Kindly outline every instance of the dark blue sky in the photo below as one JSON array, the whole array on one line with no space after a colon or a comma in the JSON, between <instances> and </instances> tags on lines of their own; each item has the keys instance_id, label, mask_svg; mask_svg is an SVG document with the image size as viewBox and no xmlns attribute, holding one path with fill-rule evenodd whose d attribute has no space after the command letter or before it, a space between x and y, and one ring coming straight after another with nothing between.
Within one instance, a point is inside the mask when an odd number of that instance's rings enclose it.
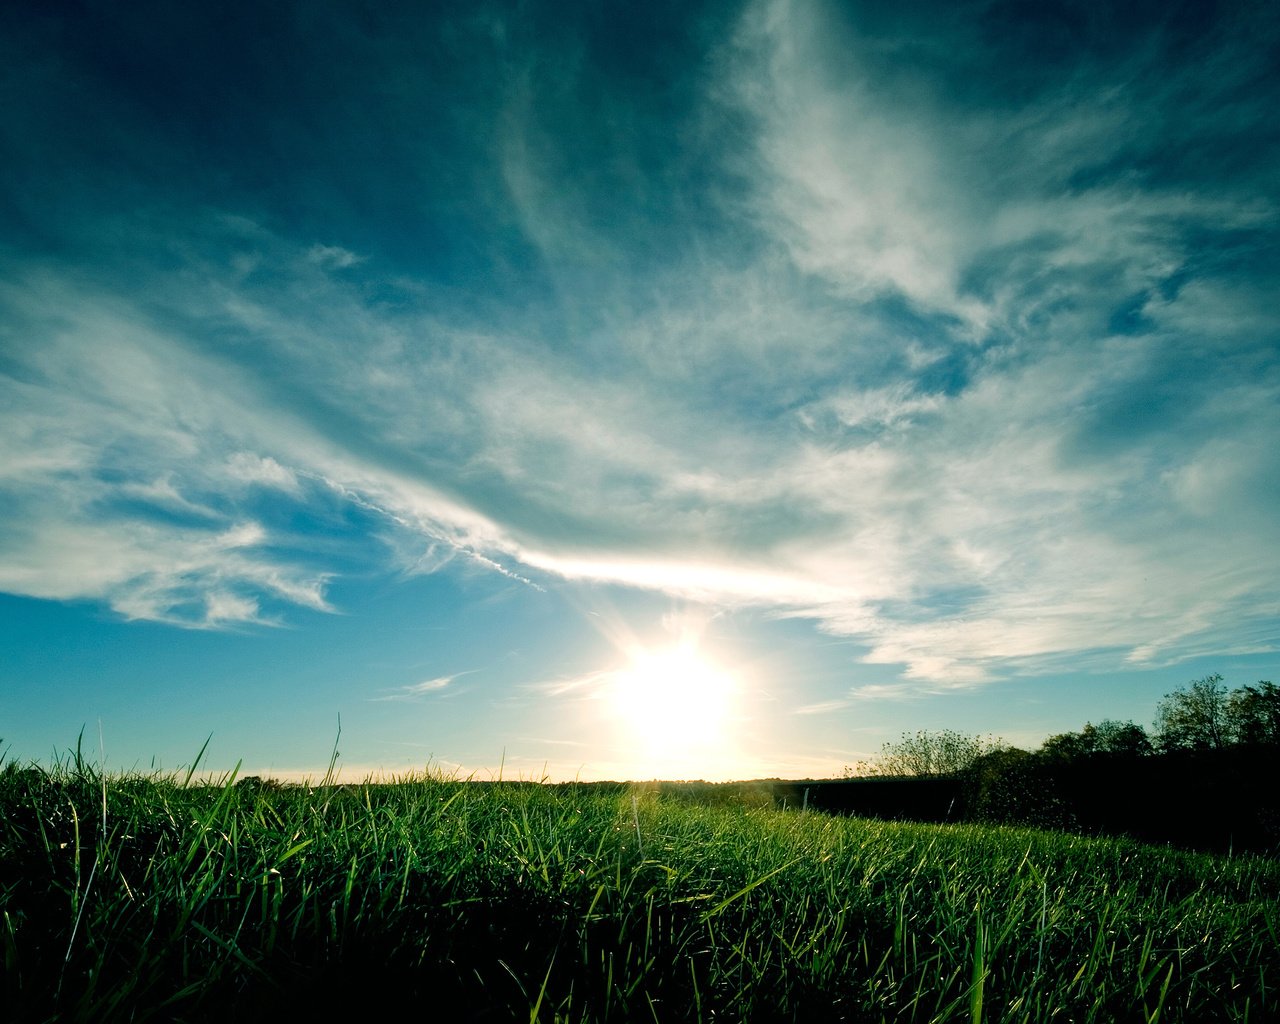
<instances>
[{"instance_id":1,"label":"dark blue sky","mask_svg":"<svg viewBox=\"0 0 1280 1024\"><path fill-rule=\"evenodd\" d=\"M63 4L6 11L0 33L0 627L0 733L19 757L43 757L99 718L114 763L180 762L213 730L218 762L284 772L324 767L330 725L341 712L352 770L439 763L557 774L819 774L839 770L906 728L960 726L1029 743L1093 717L1148 718L1161 693L1213 670L1237 684L1275 673L1280 605L1280 325L1276 316L1280 16L1264 4L836 4L775 0L740 4ZM651 736L662 720L706 723L665 748Z\"/></svg>"}]
</instances>

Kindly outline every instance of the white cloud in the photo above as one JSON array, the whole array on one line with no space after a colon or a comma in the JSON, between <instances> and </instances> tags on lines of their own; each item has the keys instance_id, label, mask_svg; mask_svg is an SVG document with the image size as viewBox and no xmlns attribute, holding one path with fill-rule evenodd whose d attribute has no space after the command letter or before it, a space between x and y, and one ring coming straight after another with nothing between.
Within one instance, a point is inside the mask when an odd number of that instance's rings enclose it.
<instances>
[{"instance_id":1,"label":"white cloud","mask_svg":"<svg viewBox=\"0 0 1280 1024\"><path fill-rule=\"evenodd\" d=\"M248 483L278 488L296 496L300 493L300 487L295 474L278 463L274 458L261 456L247 451L240 451L232 454L226 461L226 473L230 478Z\"/></svg>"},{"instance_id":2,"label":"white cloud","mask_svg":"<svg viewBox=\"0 0 1280 1024\"><path fill-rule=\"evenodd\" d=\"M11 312L26 320L35 342L25 355L26 374L0 379L8 413L0 419L0 446L6 455L4 481L16 513L0 533L0 585L11 592L61 599L91 597L103 600L123 615L200 626L273 621L261 611L260 596L325 611L325 570L290 563L268 549L274 540L261 525L227 505L226 484L244 478L249 462L222 454L235 435L255 436L264 420L246 401L236 374L161 335L138 312L119 299L46 277L13 283L4 296ZM289 490L274 461L259 460L252 468Z\"/></svg>"},{"instance_id":3,"label":"white cloud","mask_svg":"<svg viewBox=\"0 0 1280 1024\"><path fill-rule=\"evenodd\" d=\"M888 91L873 79L864 40L831 24L822 6L789 0L750 7L717 96L748 116L748 151L726 154L744 185L730 244L708 238L649 277L621 264L625 244L558 190L556 133L528 116L535 95L517 90L496 144L514 218L545 260L555 299L470 308L420 282L398 304L371 300L339 273L364 259L336 245L299 246L234 217L204 229L216 254L121 288L68 269L32 269L0 288L26 347L5 354L22 370L0 380L0 483L15 510L1 532L0 586L22 594L101 599L127 616L206 625L272 620L272 601L327 609L325 546L357 540L287 535L282 511L320 512L327 502L361 515L385 545L386 562L409 573L473 564L540 587L553 575L811 617L829 632L859 639L869 662L898 665L911 686L971 685L1016 667L1031 672L1069 655L1156 662L1204 649L1245 650L1267 640L1257 623L1276 603L1275 435L1275 362L1259 355L1278 333L1266 288L1199 278L1159 288L1187 259L1181 225L1264 229L1275 221L1267 201L1123 179L1067 189L1081 163L1115 157L1145 111L1108 83L1040 96L1019 109L961 119L929 80ZM1139 423L1166 380L1206 367L1229 383L1214 402L1184 380L1186 430ZM1120 300L1133 300L1145 323L1135 336L1112 336L1104 325ZM586 265L610 286L575 296L567 269ZM443 676L384 699L423 697ZM220 231L252 246L237 258Z\"/></svg>"},{"instance_id":4,"label":"white cloud","mask_svg":"<svg viewBox=\"0 0 1280 1024\"><path fill-rule=\"evenodd\" d=\"M859 301L900 295L918 308L953 316L962 327L955 340L978 341L989 330L1039 331L1045 314L1068 324L1073 304L1094 317L1107 302L1150 288L1177 271L1194 249L1182 238L1188 224L1214 230L1275 225L1277 206L1263 194L1216 194L1177 184L1157 188L1129 174L1083 187L1072 183L1073 175L1127 159L1178 115L1203 84L1163 84L1169 69L1144 63L1157 58L1139 47L1124 63L1091 81L1068 76L1055 88L996 110L964 107L910 61L885 75L883 40L861 36L832 6L816 0L759 0L748 7L731 50L724 96L753 118L758 128L753 213L801 270L826 280L837 293Z\"/></svg>"},{"instance_id":5,"label":"white cloud","mask_svg":"<svg viewBox=\"0 0 1280 1024\"><path fill-rule=\"evenodd\" d=\"M984 317L980 305L958 292L960 265L968 224L986 212L970 208L963 190L964 171L938 141L944 134L917 114L885 105L855 72L835 79L831 57L838 48L844 63L857 60L855 38L832 39L840 32L820 5L789 0L753 4L742 21L732 90L759 123L758 146L763 168L760 215L767 230L775 231L801 270L825 277L847 297L865 301L890 289L931 307L977 321Z\"/></svg>"},{"instance_id":6,"label":"white cloud","mask_svg":"<svg viewBox=\"0 0 1280 1024\"><path fill-rule=\"evenodd\" d=\"M911 422L921 415L936 411L942 407L944 399L936 394L913 394L910 383L900 383L895 385L833 394L800 410L798 414L803 422L811 428L818 426L818 419L824 415L832 416L842 426L848 428L868 427L873 428L890 428Z\"/></svg>"},{"instance_id":7,"label":"white cloud","mask_svg":"<svg viewBox=\"0 0 1280 1024\"><path fill-rule=\"evenodd\" d=\"M0 587L8 592L52 599L100 598L126 618L154 620L195 627L266 622L255 594L263 594L316 610L329 610L324 597L324 576L309 575L305 569L278 563L258 549L267 537L257 524L241 524L219 533L148 525L133 521L95 522L68 516L66 508L55 502L5 535L0 570Z\"/></svg>"},{"instance_id":8,"label":"white cloud","mask_svg":"<svg viewBox=\"0 0 1280 1024\"><path fill-rule=\"evenodd\" d=\"M368 699L375 701L384 702L389 701L411 701L441 693L452 686L456 679L468 673L463 672L432 678L398 688L389 693Z\"/></svg>"},{"instance_id":9,"label":"white cloud","mask_svg":"<svg viewBox=\"0 0 1280 1024\"><path fill-rule=\"evenodd\" d=\"M325 245L317 243L307 250L305 257L308 262L327 270L341 270L356 266L366 261L367 257L361 256L339 246Z\"/></svg>"},{"instance_id":10,"label":"white cloud","mask_svg":"<svg viewBox=\"0 0 1280 1024\"><path fill-rule=\"evenodd\" d=\"M217 625L227 622L253 622L259 618L259 606L256 600L224 591L214 590L205 596L205 622L210 625Z\"/></svg>"},{"instance_id":11,"label":"white cloud","mask_svg":"<svg viewBox=\"0 0 1280 1024\"><path fill-rule=\"evenodd\" d=\"M850 703L848 700L832 700L798 707L792 710L791 714L804 716L809 715L824 715L834 711L841 710L848 707Z\"/></svg>"},{"instance_id":12,"label":"white cloud","mask_svg":"<svg viewBox=\"0 0 1280 1024\"><path fill-rule=\"evenodd\" d=\"M198 339L166 331L124 299L49 276L10 286L5 297L41 334L26 378L5 378L3 478L21 510L9 523L0 586L36 596L101 598L126 616L208 626L273 620L266 599L325 610L326 565L257 521L251 501L313 502L322 492L382 522L387 555L408 570L437 571L458 555L526 581L549 575L650 589L714 604L749 605L814 618L826 631L860 639L870 662L903 665L903 677L919 684L972 684L1018 665L1031 670L1074 652L1112 650L1152 661L1197 649L1212 635L1223 648L1257 647L1256 617L1273 591L1275 538L1253 481L1270 477L1267 379L1240 382L1221 398L1210 440L1135 441L1107 455L1070 456L1070 437L1112 381L1132 378L1183 331L1206 292L1190 288L1158 308L1163 335L1105 341L1050 335L1030 359L1017 346L985 355L960 393L921 392L911 378L825 380L824 361L839 335L835 312L787 308L784 292L766 314L743 313L737 293L674 293L650 319L627 320L619 335L638 358L630 375L605 379L567 351L548 360L521 338L473 334L436 319L385 323L337 284L318 294L315 313L273 306L270 292L226 298L222 282L171 297L193 310L217 309L273 357L301 400L284 402L243 363L203 351ZM764 347L744 364L766 392L775 358L795 380L822 383L824 397L751 416L717 408L690 370L742 364L753 328L785 339L789 320L809 331L792 349ZM655 355L674 333L688 341L697 363L679 366ZM933 360L915 339L903 345L907 374L928 370ZM156 508L155 515L110 510L123 498ZM59 309L57 332L34 311ZM1238 533L1217 528L1227 515L1245 525Z\"/></svg>"}]
</instances>

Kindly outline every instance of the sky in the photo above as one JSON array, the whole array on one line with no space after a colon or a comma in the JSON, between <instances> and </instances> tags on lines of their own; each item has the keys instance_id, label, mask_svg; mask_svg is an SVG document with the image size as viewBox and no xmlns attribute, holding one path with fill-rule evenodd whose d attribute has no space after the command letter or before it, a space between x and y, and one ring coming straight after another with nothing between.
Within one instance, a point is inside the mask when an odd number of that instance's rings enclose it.
<instances>
[{"instance_id":1,"label":"sky","mask_svg":"<svg viewBox=\"0 0 1280 1024\"><path fill-rule=\"evenodd\" d=\"M1260 2L1074 3L576 2L177 4L144 1L6 5L0 30L0 743L6 759L51 763L77 744L111 770L178 771L206 747L201 768L297 778L322 775L336 744L345 779L421 771L549 779L831 777L918 728L993 735L1024 746L1107 717L1149 724L1162 695L1215 671L1232 687L1280 676L1280 9Z\"/></svg>"}]
</instances>

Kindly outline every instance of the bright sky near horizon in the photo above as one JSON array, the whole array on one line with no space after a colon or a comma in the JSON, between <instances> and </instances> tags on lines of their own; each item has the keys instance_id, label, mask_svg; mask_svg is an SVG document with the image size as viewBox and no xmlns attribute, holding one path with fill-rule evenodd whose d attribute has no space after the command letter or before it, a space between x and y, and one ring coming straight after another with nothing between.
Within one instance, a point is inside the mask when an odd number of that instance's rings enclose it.
<instances>
[{"instance_id":1,"label":"bright sky near horizon","mask_svg":"<svg viewBox=\"0 0 1280 1024\"><path fill-rule=\"evenodd\" d=\"M1108 717L1149 723L1160 695L1213 671L1233 685L1280 678L1280 8L1266 4L1014 2L912 4L806 2L160 3L11 4L0 18L0 729L5 756L44 761L77 741L115 768L178 769L211 734L206 767L283 775L323 773L341 716L343 777L424 768L556 778L829 776L918 727L990 733L1022 745Z\"/></svg>"}]
</instances>

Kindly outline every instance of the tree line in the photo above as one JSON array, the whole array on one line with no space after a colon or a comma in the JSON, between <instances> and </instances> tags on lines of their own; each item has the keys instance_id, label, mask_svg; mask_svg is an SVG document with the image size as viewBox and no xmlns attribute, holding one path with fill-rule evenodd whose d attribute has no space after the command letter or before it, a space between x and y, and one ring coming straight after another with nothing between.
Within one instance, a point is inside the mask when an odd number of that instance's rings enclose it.
<instances>
[{"instance_id":1,"label":"tree line","mask_svg":"<svg viewBox=\"0 0 1280 1024\"><path fill-rule=\"evenodd\" d=\"M823 795L841 801L843 810L860 813L859 803L875 802L879 816L928 816L1024 824L1086 832L1120 834L1206 849L1280 850L1280 798L1273 780L1280 777L1280 687L1267 680L1229 690L1219 673L1186 683L1158 702L1151 730L1134 722L1108 719L1049 737L1034 751L1010 745L998 738L963 734L953 730L919 731L884 745L878 757L844 771L851 788Z\"/></svg>"},{"instance_id":2,"label":"tree line","mask_svg":"<svg viewBox=\"0 0 1280 1024\"><path fill-rule=\"evenodd\" d=\"M1153 732L1132 721L1105 720L1086 724L1080 731L1050 735L1035 752L1014 747L997 738L963 734L949 729L934 731L922 730L885 744L876 759L845 770L845 777L866 776L894 777L921 776L940 777L967 772L989 757L1019 753L1057 761L1070 761L1100 755L1126 757L1219 751L1231 748L1280 747L1280 687L1267 680L1229 690L1218 673L1193 681L1167 695L1157 704Z\"/></svg>"}]
</instances>

